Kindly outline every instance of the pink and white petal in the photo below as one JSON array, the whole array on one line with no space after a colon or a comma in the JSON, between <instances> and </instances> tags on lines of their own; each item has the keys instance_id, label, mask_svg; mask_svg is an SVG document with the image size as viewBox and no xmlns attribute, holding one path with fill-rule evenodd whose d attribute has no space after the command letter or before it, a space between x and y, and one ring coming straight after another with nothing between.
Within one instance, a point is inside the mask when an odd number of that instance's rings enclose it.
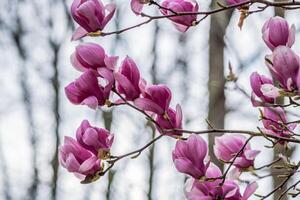
<instances>
[{"instance_id":1,"label":"pink and white petal","mask_svg":"<svg viewBox=\"0 0 300 200\"><path fill-rule=\"evenodd\" d=\"M84 173L88 171L94 167L96 163L96 161L99 159L95 156L93 156L83 162L80 166L79 168L79 172Z\"/></svg>"},{"instance_id":2,"label":"pink and white petal","mask_svg":"<svg viewBox=\"0 0 300 200\"><path fill-rule=\"evenodd\" d=\"M153 112L157 114L163 114L164 112L164 110L162 108L152 101L148 99L144 98L138 98L134 100L134 105L138 107L140 109L145 111L149 111Z\"/></svg>"},{"instance_id":3,"label":"pink and white petal","mask_svg":"<svg viewBox=\"0 0 300 200\"><path fill-rule=\"evenodd\" d=\"M178 103L176 106L176 125L175 123L176 127L181 127L182 121L182 110L180 105Z\"/></svg>"},{"instance_id":4,"label":"pink and white petal","mask_svg":"<svg viewBox=\"0 0 300 200\"><path fill-rule=\"evenodd\" d=\"M84 28L80 27L78 27L75 31L72 36L71 41L75 41L80 39L86 36L88 33Z\"/></svg>"},{"instance_id":5,"label":"pink and white petal","mask_svg":"<svg viewBox=\"0 0 300 200\"><path fill-rule=\"evenodd\" d=\"M83 72L85 70L84 66L80 63L76 56L76 52L72 53L72 54L70 58L72 66L79 71Z\"/></svg>"},{"instance_id":6,"label":"pink and white petal","mask_svg":"<svg viewBox=\"0 0 300 200\"><path fill-rule=\"evenodd\" d=\"M67 157L65 164L66 168L69 172L77 172L80 166L79 162L78 162L73 154L69 154Z\"/></svg>"},{"instance_id":7,"label":"pink and white petal","mask_svg":"<svg viewBox=\"0 0 300 200\"><path fill-rule=\"evenodd\" d=\"M181 32L183 33L187 31L189 28L189 26L184 25L176 23L172 23L174 24L176 29Z\"/></svg>"},{"instance_id":8,"label":"pink and white petal","mask_svg":"<svg viewBox=\"0 0 300 200\"><path fill-rule=\"evenodd\" d=\"M250 160L254 160L255 158L261 151L257 150L246 150L245 149L244 154L246 158L246 159Z\"/></svg>"},{"instance_id":9,"label":"pink and white petal","mask_svg":"<svg viewBox=\"0 0 300 200\"><path fill-rule=\"evenodd\" d=\"M136 15L140 15L142 11L144 5L139 2L139 0L131 0L131 9Z\"/></svg>"},{"instance_id":10,"label":"pink and white petal","mask_svg":"<svg viewBox=\"0 0 300 200\"><path fill-rule=\"evenodd\" d=\"M123 74L119 73L114 73L114 76L118 84L122 87L125 92L126 95L131 96L134 94L135 90L134 86L132 84Z\"/></svg>"},{"instance_id":11,"label":"pink and white petal","mask_svg":"<svg viewBox=\"0 0 300 200\"><path fill-rule=\"evenodd\" d=\"M98 106L98 101L96 97L92 96L89 96L91 97L87 97L86 100L85 98L81 104L84 105L86 105L92 109L96 110Z\"/></svg>"},{"instance_id":12,"label":"pink and white petal","mask_svg":"<svg viewBox=\"0 0 300 200\"><path fill-rule=\"evenodd\" d=\"M114 3L110 3L106 5L105 6L105 10L109 12L108 13L105 17L102 23L102 30L106 25L109 21L110 21L114 14L116 9L116 5Z\"/></svg>"},{"instance_id":13,"label":"pink and white petal","mask_svg":"<svg viewBox=\"0 0 300 200\"><path fill-rule=\"evenodd\" d=\"M276 98L280 96L280 89L276 87L272 84L263 84L260 89L264 96L275 99Z\"/></svg>"},{"instance_id":14,"label":"pink and white petal","mask_svg":"<svg viewBox=\"0 0 300 200\"><path fill-rule=\"evenodd\" d=\"M258 184L255 182L252 183L246 187L246 188L243 195L242 200L246 200L255 192L258 187Z\"/></svg>"},{"instance_id":15,"label":"pink and white petal","mask_svg":"<svg viewBox=\"0 0 300 200\"><path fill-rule=\"evenodd\" d=\"M115 70L115 66L117 65L117 62L119 58L118 56L107 56L106 54L104 61L107 68L113 71Z\"/></svg>"},{"instance_id":16,"label":"pink and white petal","mask_svg":"<svg viewBox=\"0 0 300 200\"><path fill-rule=\"evenodd\" d=\"M295 40L295 25L293 24L290 29L289 31L289 35L287 43L287 46L290 47L294 44Z\"/></svg>"}]
</instances>

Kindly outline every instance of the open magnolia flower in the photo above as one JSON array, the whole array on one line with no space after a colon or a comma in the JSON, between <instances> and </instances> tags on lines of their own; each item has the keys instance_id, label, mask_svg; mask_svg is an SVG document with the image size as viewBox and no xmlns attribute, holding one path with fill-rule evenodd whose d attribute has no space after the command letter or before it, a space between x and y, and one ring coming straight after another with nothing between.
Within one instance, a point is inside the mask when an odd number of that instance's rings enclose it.
<instances>
[{"instance_id":1,"label":"open magnolia flower","mask_svg":"<svg viewBox=\"0 0 300 200\"><path fill-rule=\"evenodd\" d=\"M206 172L205 176L207 180L198 180L193 178L189 178L186 183L185 188L185 196L187 200L216 200L220 199L225 200L247 200L256 190L258 186L256 182L249 184L246 188L243 194L240 193L240 189L238 185L234 180L226 179L221 186L222 179L218 179L222 176L221 170L214 164L210 164Z\"/></svg>"},{"instance_id":2,"label":"open magnolia flower","mask_svg":"<svg viewBox=\"0 0 300 200\"><path fill-rule=\"evenodd\" d=\"M204 160L207 154L207 145L205 141L199 136L192 134L186 141L180 140L177 141L176 146L173 152L172 153L173 161L176 168L179 172L187 174L191 176L196 179L199 179L205 176L209 163Z\"/></svg>"},{"instance_id":3,"label":"open magnolia flower","mask_svg":"<svg viewBox=\"0 0 300 200\"><path fill-rule=\"evenodd\" d=\"M234 158L235 157L236 157L235 161L234 161L233 165L240 169L246 169L253 166L255 157L260 153L260 151L251 149L250 144L246 144L245 148L244 146L245 144L247 139L245 136L241 135L234 135L226 134L218 138L217 136L215 139L214 152L217 158L222 161L227 162L232 162ZM239 152L242 150L241 154Z\"/></svg>"},{"instance_id":4,"label":"open magnolia flower","mask_svg":"<svg viewBox=\"0 0 300 200\"><path fill-rule=\"evenodd\" d=\"M174 13L197 13L199 9L199 7L198 3L194 0L166 0L162 2L162 7L164 7L160 9L161 13L166 16L170 15L174 15ZM197 19L197 15L196 14L186 15L180 15L168 18L174 23L174 24L177 30L181 32L186 32L190 26L193 26ZM168 9L163 9L166 8Z\"/></svg>"}]
</instances>

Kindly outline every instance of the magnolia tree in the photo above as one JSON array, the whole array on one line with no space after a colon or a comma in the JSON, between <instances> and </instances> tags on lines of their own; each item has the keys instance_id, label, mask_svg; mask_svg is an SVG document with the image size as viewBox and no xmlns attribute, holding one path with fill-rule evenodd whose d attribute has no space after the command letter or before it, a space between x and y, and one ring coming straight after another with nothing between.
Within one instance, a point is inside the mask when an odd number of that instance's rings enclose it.
<instances>
[{"instance_id":1,"label":"magnolia tree","mask_svg":"<svg viewBox=\"0 0 300 200\"><path fill-rule=\"evenodd\" d=\"M171 156L175 167L178 172L185 174L189 177L183 190L186 200L213 200L217 199L236 200L245 200L251 197L259 186L259 181L250 183L242 192L237 180L240 175L250 171L254 173L265 168L274 167L281 169L282 182L272 191L259 197L264 200L278 190L281 190L294 175L299 172L300 159L298 163L291 162L285 151L275 160L263 166L255 166L255 157L263 155L264 147L260 149L251 149L250 141L255 137L260 137L272 143L271 149L278 145L288 148L291 143L300 144L300 136L293 131L300 121L288 121L284 108L299 106L300 74L300 58L291 48L295 41L295 27L289 25L285 19L278 17L274 17L267 20L262 28L262 39L271 51L270 55L266 55L265 60L272 77L268 77L254 72L250 77L252 92L250 103L255 107L260 107L262 126L255 131L218 129L210 125L210 129L196 131L183 129L182 125L183 113L179 103L175 108L170 107L172 93L168 86L163 84L153 85L148 83L142 76L134 60L128 56L118 65L118 56L108 55L100 45L93 43L84 43L77 46L75 51L71 56L71 62L74 68L82 72L80 77L65 87L65 93L70 102L76 105L85 105L92 109L96 109L103 106L112 107L126 106L131 109L144 115L157 129L159 135L143 146L131 152L120 155L114 155L110 150L113 144L115 135L104 129L90 124L88 120L83 120L76 132L75 138L65 137L64 143L59 150L60 164L80 179L82 183L90 183L103 176L123 158L132 157L136 158L145 150L164 136L177 141ZM79 25L72 37L73 41L87 36L98 37L117 34L137 28L155 20L165 19L170 20L178 31L186 32L191 26L195 26L210 15L230 9L236 9L241 13L238 25L242 28L243 22L250 14L264 11L268 7L280 7L286 9L300 9L300 0L273 2L266 0L227 0L227 5L218 4L219 8L208 11L199 11L199 4L193 0L165 0L161 2L150 0L134 0L130 2L132 11L138 16L147 20L123 29L110 32L103 31L115 13L116 7L113 3L105 5L99 0L74 0L71 7L71 13L73 18ZM223 173L207 156L208 145L200 134L224 133L224 135L215 139L214 154L221 161L229 165ZM296 181L289 187L282 192L281 196L287 195L296 198L300 193L297 187L300 181ZM143 6L152 6L160 11L161 15L152 16L143 12ZM288 104L278 104L278 98L288 98ZM279 161L284 164L277 165ZM111 93L115 94L113 99Z\"/></svg>"}]
</instances>

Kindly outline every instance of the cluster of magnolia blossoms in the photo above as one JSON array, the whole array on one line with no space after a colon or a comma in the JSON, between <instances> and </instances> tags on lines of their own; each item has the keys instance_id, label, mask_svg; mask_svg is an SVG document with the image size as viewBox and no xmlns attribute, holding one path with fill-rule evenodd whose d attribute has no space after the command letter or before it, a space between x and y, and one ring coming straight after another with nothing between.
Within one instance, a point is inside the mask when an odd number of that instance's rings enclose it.
<instances>
[{"instance_id":1,"label":"cluster of magnolia blossoms","mask_svg":"<svg viewBox=\"0 0 300 200\"><path fill-rule=\"evenodd\" d=\"M246 200L253 194L257 187L256 183L250 184L242 194L235 180L229 178L216 166L207 159L207 144L202 137L194 134L187 138L183 139L182 120L182 111L179 104L174 109L170 106L172 95L171 90L165 85L160 84L156 85L149 84L142 78L135 62L128 56L118 65L118 57L107 55L105 51L100 45L91 43L77 45L75 52L70 56L73 67L83 73L77 79L65 87L65 93L70 102L76 105L84 105L95 110L104 106L114 106L129 105L144 114L153 122L160 133L178 139L172 156L176 170L191 177L186 186L185 195L188 200L209 199ZM92 126L85 119L76 132L76 139L65 137L64 144L60 147L59 156L61 165L81 179L89 177L99 177L105 168L105 160L109 161L116 156L111 156L110 151L113 144L114 135L105 129ZM216 138L214 152L217 158L223 162L231 164L235 167L229 171L234 177L238 177L240 173L253 168L255 156L260 152L251 148L246 137L239 135L226 135ZM90 34L101 31L112 17L115 11L114 3L104 6L99 0L74 0L71 9L72 17L80 26L73 35L74 40L78 39ZM197 2L192 0L164 0L160 8L162 14L167 16L175 13L190 12L197 12L199 8ZM186 31L196 20L196 15L180 15L169 17L179 31ZM132 0L131 5L133 11L137 14L141 13L143 4L151 1ZM274 128L273 124L266 122L266 126ZM114 92L118 98L111 97ZM266 95L259 88L262 95Z\"/></svg>"},{"instance_id":2,"label":"cluster of magnolia blossoms","mask_svg":"<svg viewBox=\"0 0 300 200\"><path fill-rule=\"evenodd\" d=\"M116 69L118 57L114 56L108 56L103 48L99 45L91 43L79 44L71 57L71 62L74 68L82 72L81 76L65 87L65 93L70 102L76 105L85 105L93 109L103 106L123 105L126 102L130 102L139 109L154 116L158 131L159 130L162 134L165 129L169 130L182 128L182 113L181 108L178 104L174 110L170 106L172 95L170 89L166 86L161 84L157 85L148 85L144 79L140 77L140 73L135 62L128 56L122 61L120 67ZM113 141L113 134L104 129L90 126L88 121L84 120L76 132L76 141L68 137L65 138L65 143L60 149L60 158L62 165L72 172L82 177L100 172L104 169L100 164L102 160L109 158L109 151ZM173 130L165 134L175 137L180 137L183 133ZM119 95L120 99L115 100L111 98L113 92ZM81 157L86 154L92 155ZM93 166L94 171L89 169Z\"/></svg>"},{"instance_id":3,"label":"cluster of magnolia blossoms","mask_svg":"<svg viewBox=\"0 0 300 200\"><path fill-rule=\"evenodd\" d=\"M277 98L286 96L291 99L295 96L299 95L300 91L300 58L291 48L295 41L295 28L293 24L290 28L286 20L280 17L272 17L264 25L262 29L263 40L273 53L266 56L266 64L273 78L269 78L256 72L252 73L250 80L251 86L253 91L251 97L253 106L263 106L262 119L264 127L263 131L269 134L284 137L291 137L296 126L296 124L288 124L284 110L281 106L274 107Z\"/></svg>"},{"instance_id":4,"label":"cluster of magnolia blossoms","mask_svg":"<svg viewBox=\"0 0 300 200\"><path fill-rule=\"evenodd\" d=\"M235 180L222 175L221 170L207 159L207 143L199 136L192 134L186 141L182 140L178 140L176 144L175 149L172 154L173 159L176 169L180 172L190 176L186 184L185 195L188 200L208 199L211 200L215 199L236 200L246 200L254 193L258 186L255 182L248 185L243 194L240 193L240 189ZM230 172L232 177L235 178L239 176L240 172L253 168L255 158L260 151L252 150L245 137L240 135L224 135L215 139L214 153L219 160L226 163L232 163L234 167Z\"/></svg>"}]
</instances>

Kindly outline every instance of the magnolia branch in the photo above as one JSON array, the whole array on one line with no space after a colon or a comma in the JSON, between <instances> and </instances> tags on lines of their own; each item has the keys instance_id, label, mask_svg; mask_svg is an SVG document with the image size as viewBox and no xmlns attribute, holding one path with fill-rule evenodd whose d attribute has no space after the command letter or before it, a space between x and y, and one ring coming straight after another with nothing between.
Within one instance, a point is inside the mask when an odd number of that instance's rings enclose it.
<instances>
[{"instance_id":1,"label":"magnolia branch","mask_svg":"<svg viewBox=\"0 0 300 200\"><path fill-rule=\"evenodd\" d=\"M94 33L88 34L91 36L106 36L114 34L120 34L127 31L138 28L139 27L149 23L154 20L157 20L179 16L192 15L198 15L203 17L199 20L194 22L194 26L198 24L203 20L210 15L217 13L223 12L227 10L233 9L246 8L241 10L242 13L246 16L250 15L251 14L261 12L265 10L266 8L271 7L280 7L284 9L300 9L300 1L294 0L289 1L275 2L267 0L250 0L239 3L227 6L226 6L219 4L220 8L214 9L209 11L193 12L185 12L175 13L175 12L161 6L157 3L154 1L150 1L150 5L154 5L158 7L160 9L164 9L168 10L173 13L169 15L165 15L153 16L143 13L141 13L142 18L146 18L148 19L144 21L132 26L122 29L110 32L101 32L99 31ZM258 4L258 7L254 10L249 10L249 8L253 5L255 5Z\"/></svg>"}]
</instances>

